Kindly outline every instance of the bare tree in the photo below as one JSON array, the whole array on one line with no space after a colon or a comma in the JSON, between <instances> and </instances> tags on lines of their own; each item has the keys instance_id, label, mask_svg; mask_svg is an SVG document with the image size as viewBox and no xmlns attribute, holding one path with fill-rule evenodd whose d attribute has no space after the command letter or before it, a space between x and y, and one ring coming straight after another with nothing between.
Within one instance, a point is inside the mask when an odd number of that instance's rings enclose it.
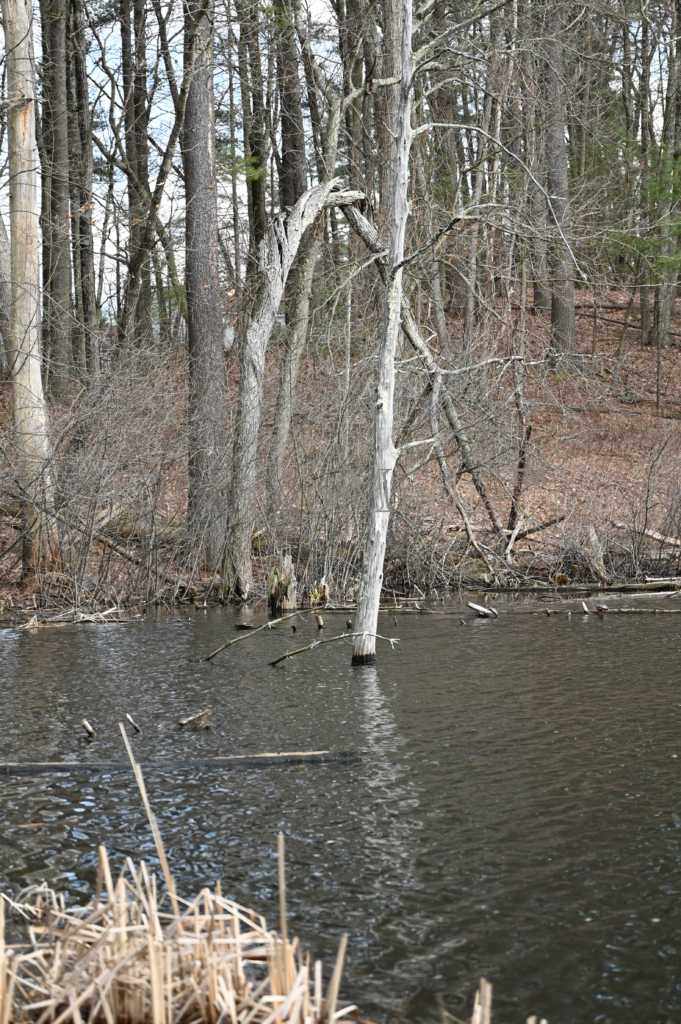
<instances>
[{"instance_id":1,"label":"bare tree","mask_svg":"<svg viewBox=\"0 0 681 1024\"><path fill-rule=\"evenodd\" d=\"M256 479L258 468L258 441L261 418L265 362L267 349L288 276L304 235L325 207L352 203L361 197L357 193L340 189L338 180L332 180L310 189L299 199L290 214L277 217L269 227L258 253L258 295L240 355L239 398L233 452L230 500L230 526L224 573L230 589L240 597L248 597L253 587L251 556L251 541Z\"/></svg>"},{"instance_id":2,"label":"bare tree","mask_svg":"<svg viewBox=\"0 0 681 1024\"><path fill-rule=\"evenodd\" d=\"M185 181L186 277L189 370L188 425L189 529L201 563L212 567L219 563L224 541L223 513L226 483L224 470L226 442L225 421L225 384L221 301L218 271L218 237L212 47L213 43L213 9L196 0L187 0L185 8L186 38L196 34L196 57L187 52L185 60L194 62L186 109L182 146Z\"/></svg>"},{"instance_id":3,"label":"bare tree","mask_svg":"<svg viewBox=\"0 0 681 1024\"><path fill-rule=\"evenodd\" d=\"M50 225L49 265L47 269L46 319L50 350L50 387L56 396L64 396L72 364L71 344L73 323L70 212L70 187L67 68L67 37L68 7L67 0L43 0L44 9L42 19L47 35L44 41L47 58L44 68L46 82L43 111L43 129L44 145L49 165L50 197L49 213Z\"/></svg>"},{"instance_id":4,"label":"bare tree","mask_svg":"<svg viewBox=\"0 0 681 1024\"><path fill-rule=\"evenodd\" d=\"M370 664L376 660L376 635L386 545L390 516L392 475L398 454L393 445L393 411L395 384L395 353L400 326L402 283L402 265L408 210L409 154L411 146L412 40L412 0L402 0L400 89L397 122L397 144L392 188L391 231L388 259L388 283L386 289L381 340L378 356L378 375L376 392L371 480L371 501L355 627L356 636L353 644L352 663L356 665Z\"/></svg>"},{"instance_id":5,"label":"bare tree","mask_svg":"<svg viewBox=\"0 0 681 1024\"><path fill-rule=\"evenodd\" d=\"M565 78L563 29L564 23L562 4L549 3L546 27L547 32L546 91L547 124L546 133L546 160L552 216L555 220L551 250L552 297L551 302L551 325L553 346L557 352L574 352L576 341L573 265L565 234L568 229L569 189L568 174L568 155L565 136Z\"/></svg>"}]
</instances>

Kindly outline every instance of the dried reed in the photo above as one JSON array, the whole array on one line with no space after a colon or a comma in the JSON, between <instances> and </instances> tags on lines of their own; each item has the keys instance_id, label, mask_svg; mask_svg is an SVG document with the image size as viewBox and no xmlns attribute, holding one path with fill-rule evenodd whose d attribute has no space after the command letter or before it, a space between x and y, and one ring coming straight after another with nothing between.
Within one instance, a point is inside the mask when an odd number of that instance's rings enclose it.
<instances>
[{"instance_id":1,"label":"dried reed","mask_svg":"<svg viewBox=\"0 0 681 1024\"><path fill-rule=\"evenodd\" d=\"M143 861L137 867L129 857L114 883L106 849L100 845L96 896L84 906L67 906L63 895L44 885L29 887L14 901L4 894L0 900L0 1024L66 1024L222 1024L331 1024L356 1007L335 1010L346 939L342 938L337 963L324 995L320 962L311 970L309 955L302 952L298 939L288 940L285 924L285 886L282 837L279 844L279 871L283 936L269 930L263 917L223 896L219 881L214 891L204 887L193 900L182 899L176 892L157 823L149 804L142 775L125 738L154 836L167 890L159 895L156 878ZM22 931L20 943L5 942L5 907Z\"/></svg>"}]
</instances>

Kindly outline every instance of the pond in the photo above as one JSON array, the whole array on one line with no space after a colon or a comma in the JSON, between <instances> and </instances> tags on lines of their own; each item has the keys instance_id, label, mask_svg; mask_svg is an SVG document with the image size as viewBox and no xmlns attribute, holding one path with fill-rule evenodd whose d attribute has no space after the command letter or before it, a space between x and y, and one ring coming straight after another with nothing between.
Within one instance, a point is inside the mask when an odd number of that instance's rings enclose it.
<instances>
[{"instance_id":1,"label":"pond","mask_svg":"<svg viewBox=\"0 0 681 1024\"><path fill-rule=\"evenodd\" d=\"M379 633L402 638L395 650L382 642L376 667L353 669L345 642L330 644L271 668L268 660L317 636L313 617L247 639L207 663L191 662L234 636L239 613L225 609L153 616L111 627L79 626L30 632L0 631L0 760L124 760L118 723L129 712L143 730L132 738L180 891L186 896L220 877L225 893L277 921L276 833L286 833L289 927L330 972L341 933L349 933L348 961L341 993L373 1021L437 1022L443 1007L458 1017L470 1016L474 989L481 974L493 982L496 1024L521 1024L530 1013L559 1022L681 1020L681 615L521 615L509 602L495 621L463 617L451 603L439 614L381 615ZM127 855L157 863L148 823L131 773L0 778L0 883L11 890L44 879L78 897L94 890L97 844L104 841L116 868ZM324 749L363 750L360 762L217 771L173 769L172 760L241 753ZM213 708L211 731L177 732L177 719L206 707ZM348 613L326 612L325 637L342 631ZM97 728L97 739L88 745L80 722L84 716Z\"/></svg>"}]
</instances>

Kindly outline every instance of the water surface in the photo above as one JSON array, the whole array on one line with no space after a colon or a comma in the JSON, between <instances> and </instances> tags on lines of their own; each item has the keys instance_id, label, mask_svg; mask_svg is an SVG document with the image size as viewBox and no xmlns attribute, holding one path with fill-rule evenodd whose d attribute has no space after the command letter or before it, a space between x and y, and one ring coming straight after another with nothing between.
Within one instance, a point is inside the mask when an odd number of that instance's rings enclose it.
<instances>
[{"instance_id":1,"label":"water surface","mask_svg":"<svg viewBox=\"0 0 681 1024\"><path fill-rule=\"evenodd\" d=\"M138 759L156 765L145 772L174 873L185 896L220 877L228 894L277 920L276 833L286 832L290 927L330 971L340 935L349 932L349 957L342 992L375 1021L439 1022L441 1005L457 1016L470 1016L474 988L483 973L494 984L495 1024L519 1023L532 1013L560 1022L681 1021L681 733L681 616L554 617L502 614L497 622L430 615L381 618L380 633L403 638L396 651L382 644L376 668L352 669L346 643L330 644L271 669L267 660L315 638L316 628L308 615L294 636L288 627L244 640L208 664L186 663L234 636L235 613L220 609L103 628L83 626L32 632L0 631L0 760L123 759L118 723L128 711L144 731L131 739ZM83 899L94 890L97 843L105 842L117 867L126 855L156 861L150 833L131 774L0 778L0 883L13 889L43 878ZM238 753L328 748L365 750L362 762L215 772L174 770L171 759ZM212 706L214 727L207 733L176 732L179 717ZM346 614L325 612L326 636L343 630ZM84 716L97 728L97 740L87 745L79 723Z\"/></svg>"}]
</instances>

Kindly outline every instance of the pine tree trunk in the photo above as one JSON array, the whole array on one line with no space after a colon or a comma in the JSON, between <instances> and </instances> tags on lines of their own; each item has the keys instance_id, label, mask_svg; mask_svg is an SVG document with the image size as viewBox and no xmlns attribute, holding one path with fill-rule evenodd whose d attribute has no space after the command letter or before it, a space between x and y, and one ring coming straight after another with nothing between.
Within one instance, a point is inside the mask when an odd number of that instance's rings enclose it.
<instances>
[{"instance_id":1,"label":"pine tree trunk","mask_svg":"<svg viewBox=\"0 0 681 1024\"><path fill-rule=\"evenodd\" d=\"M224 542L225 529L222 520L224 506L226 437L225 428L225 404L226 398L222 327L222 313L218 271L218 244L212 44L212 9L205 11L199 0L188 0L185 6L185 35L198 27L198 46L187 103L182 145L186 201L186 279L189 367L188 432L189 520L191 540L202 564L210 568L218 564Z\"/></svg>"},{"instance_id":2,"label":"pine tree trunk","mask_svg":"<svg viewBox=\"0 0 681 1024\"><path fill-rule=\"evenodd\" d=\"M371 504L355 626L356 637L353 644L352 663L359 666L376 661L376 634L390 511L392 477L397 455L393 442L393 405L395 385L395 353L400 326L402 287L402 270L397 268L403 257L408 209L409 154L411 143L411 127L410 123L412 63L411 41L412 27L412 0L402 0L401 78L397 124L397 140L394 179L392 189L391 232L388 262L388 282L386 290L382 334L378 357L378 376L374 422Z\"/></svg>"},{"instance_id":3,"label":"pine tree trunk","mask_svg":"<svg viewBox=\"0 0 681 1024\"><path fill-rule=\"evenodd\" d=\"M33 49L33 10L30 0L2 0L1 6L5 39L8 101L7 116L10 188L10 249L11 271L10 370L13 388L14 435L16 446L16 475L22 503L28 510L26 518L29 524L24 545L25 563L32 563L39 554L32 546L38 532L44 538L46 532L39 529L44 513L51 505L52 491L48 428L41 373L39 194L35 107L36 102Z\"/></svg>"}]
</instances>

